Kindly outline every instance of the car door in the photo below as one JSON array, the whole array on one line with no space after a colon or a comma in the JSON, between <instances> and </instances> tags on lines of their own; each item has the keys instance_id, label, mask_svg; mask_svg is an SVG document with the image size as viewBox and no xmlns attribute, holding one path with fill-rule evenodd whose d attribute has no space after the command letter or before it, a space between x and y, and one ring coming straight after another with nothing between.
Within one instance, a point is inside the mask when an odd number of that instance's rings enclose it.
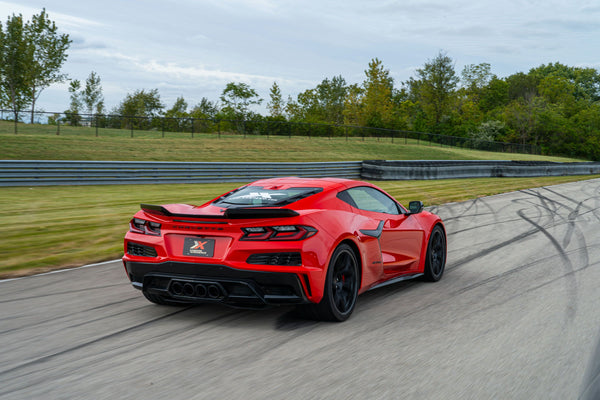
<instances>
[{"instance_id":1,"label":"car door","mask_svg":"<svg viewBox=\"0 0 600 400\"><path fill-rule=\"evenodd\" d=\"M397 202L384 193L372 187L357 187L346 190L347 195L351 200L351 205L358 209L360 213L373 220L379 221L378 230L368 230L373 236L378 234L383 265L383 274L387 277L398 275L415 273L418 271L420 254L424 237L424 232L417 219L406 213L403 208L399 206Z\"/></svg>"}]
</instances>

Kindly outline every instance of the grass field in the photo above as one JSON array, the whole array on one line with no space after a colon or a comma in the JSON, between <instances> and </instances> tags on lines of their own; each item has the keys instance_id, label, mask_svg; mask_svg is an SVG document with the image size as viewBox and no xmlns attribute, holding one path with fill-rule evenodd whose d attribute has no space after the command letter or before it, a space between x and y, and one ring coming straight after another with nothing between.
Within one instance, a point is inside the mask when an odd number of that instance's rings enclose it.
<instances>
[{"instance_id":1,"label":"grass field","mask_svg":"<svg viewBox=\"0 0 600 400\"><path fill-rule=\"evenodd\" d=\"M122 254L122 241L131 217L139 208L139 203L182 203L201 204L237 186L233 183L221 184L84 186L26 187L0 188L0 226L3 236L0 246L0 277L18 276L60 268L119 258ZM423 200L427 206L459 201L515 190L593 178L594 176L581 177L505 178L493 178L429 181L393 181L376 183L406 205L411 200Z\"/></svg>"},{"instance_id":2,"label":"grass field","mask_svg":"<svg viewBox=\"0 0 600 400\"><path fill-rule=\"evenodd\" d=\"M13 132L13 124L0 120L0 159L178 161L346 161L376 159L401 160L421 159L578 161L572 159L510 153L495 153L443 146L421 141L384 138L329 138L242 136L209 134L167 133L146 131L135 131L132 139L130 131L101 129L97 138L95 128L61 126L58 136L56 126L20 124L17 136ZM41 187L0 187L0 228L4 234L0 245L0 278L118 258L122 255L122 239L131 217L139 208L139 203L181 203L201 204L239 185L229 183L223 184L79 186ZM426 205L434 205L526 188L586 179L591 177L550 177L546 178L503 178L427 181L379 182L381 186L404 204L411 200L423 200Z\"/></svg>"},{"instance_id":3,"label":"grass field","mask_svg":"<svg viewBox=\"0 0 600 400\"><path fill-rule=\"evenodd\" d=\"M401 160L532 160L559 161L581 161L567 158L511 153L487 152L440 145L422 141L384 138L351 138L347 141L344 137L328 138L247 136L233 135L195 134L193 139L190 133L165 133L164 139L161 132L135 131L132 139L129 131L101 129L97 138L94 128L78 127L61 127L61 134L56 136L56 127L45 125L34 125L24 124L19 127L19 134L15 135L9 122L0 121L0 159L41 160L90 160L141 161L294 161L352 161L376 159Z\"/></svg>"}]
</instances>

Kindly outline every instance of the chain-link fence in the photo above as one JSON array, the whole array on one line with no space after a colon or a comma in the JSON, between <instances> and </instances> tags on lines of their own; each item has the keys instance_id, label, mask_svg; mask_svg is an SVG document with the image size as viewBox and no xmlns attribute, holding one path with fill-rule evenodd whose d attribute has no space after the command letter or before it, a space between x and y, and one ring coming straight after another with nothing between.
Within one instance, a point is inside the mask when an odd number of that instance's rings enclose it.
<instances>
[{"instance_id":1,"label":"chain-link fence","mask_svg":"<svg viewBox=\"0 0 600 400\"><path fill-rule=\"evenodd\" d=\"M9 110L0 110L0 133L31 134L78 135L146 137L192 137L202 134L207 134L219 137L227 135L293 137L291 136L312 137L345 138L345 140L363 140L367 139L386 140L398 143L414 143L423 145L457 147L490 151L533 154L541 154L538 145L486 141L465 137L451 136L432 133L335 124L300 122L264 117L253 120L238 120L184 117L179 118L156 116L156 117L38 112L34 113L34 124L26 123L31 121L31 112L19 112L19 118L15 122L13 112Z\"/></svg>"}]
</instances>

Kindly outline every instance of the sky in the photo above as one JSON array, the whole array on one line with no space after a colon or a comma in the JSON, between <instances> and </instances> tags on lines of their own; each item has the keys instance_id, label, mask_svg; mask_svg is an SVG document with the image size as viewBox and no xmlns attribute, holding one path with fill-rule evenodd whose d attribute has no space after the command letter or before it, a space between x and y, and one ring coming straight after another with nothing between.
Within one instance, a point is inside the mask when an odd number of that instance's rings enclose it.
<instances>
[{"instance_id":1,"label":"sky","mask_svg":"<svg viewBox=\"0 0 600 400\"><path fill-rule=\"evenodd\" d=\"M571 66L600 68L600 1L508 0L390 0L386 1L330 0L79 0L20 0L16 2L0 2L0 20L4 24L9 15L20 14L27 20L45 8L51 20L55 21L61 33L67 33L72 41L62 72L83 82L93 70L101 77L106 110L111 111L130 93L143 89L157 89L166 108L170 108L178 97L183 96L191 108L204 97L216 102L228 82L243 82L255 89L264 101L256 111L265 114L271 85L277 81L285 100L315 86L324 79L340 75L349 83L363 83L368 63L374 58L380 59L398 86L415 75L415 71L443 51L453 59L457 74L468 64L490 63L494 75L504 77L554 61ZM62 112L69 107L68 83L53 85L43 91L38 101L39 109L49 112Z\"/></svg>"}]
</instances>

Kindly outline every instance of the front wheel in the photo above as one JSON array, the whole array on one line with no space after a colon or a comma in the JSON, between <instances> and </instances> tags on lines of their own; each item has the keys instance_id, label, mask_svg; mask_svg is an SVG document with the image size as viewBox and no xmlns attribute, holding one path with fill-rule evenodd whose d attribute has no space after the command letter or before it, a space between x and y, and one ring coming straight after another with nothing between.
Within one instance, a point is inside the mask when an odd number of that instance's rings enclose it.
<instances>
[{"instance_id":1,"label":"front wheel","mask_svg":"<svg viewBox=\"0 0 600 400\"><path fill-rule=\"evenodd\" d=\"M357 299L360 279L358 262L355 254L351 247L346 244L342 244L335 249L328 268L324 291L324 295L320 303L308 305L302 307L307 315L320 320L341 322L347 320L353 312Z\"/></svg>"},{"instance_id":2,"label":"front wheel","mask_svg":"<svg viewBox=\"0 0 600 400\"><path fill-rule=\"evenodd\" d=\"M424 272L424 280L432 282L435 282L440 280L444 272L446 260L446 236L444 230L440 225L436 225L433 229L429 241L426 256Z\"/></svg>"}]
</instances>

